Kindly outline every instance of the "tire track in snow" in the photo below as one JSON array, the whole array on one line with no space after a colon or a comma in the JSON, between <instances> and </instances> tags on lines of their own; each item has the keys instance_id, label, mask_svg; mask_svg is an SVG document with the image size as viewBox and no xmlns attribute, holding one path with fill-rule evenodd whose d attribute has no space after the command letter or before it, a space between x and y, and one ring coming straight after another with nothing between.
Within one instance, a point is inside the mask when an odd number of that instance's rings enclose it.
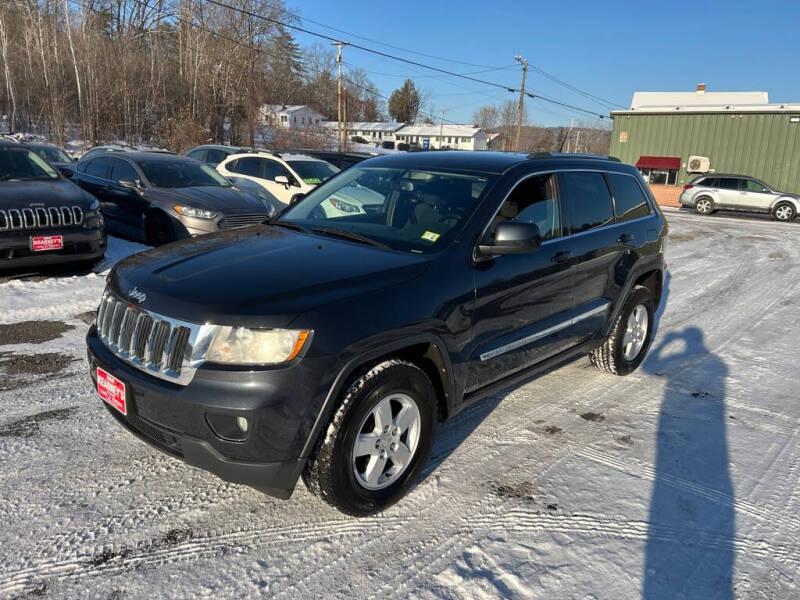
<instances>
[{"instance_id":1,"label":"tire track in snow","mask_svg":"<svg viewBox=\"0 0 800 600\"><path fill-rule=\"evenodd\" d=\"M4 582L0 583L0 594L23 593L38 583L56 580L74 582L87 577L116 575L129 570L165 565L172 563L218 556L226 553L260 549L273 546L325 541L339 538L367 536L374 532L392 531L400 526L400 517L373 517L359 520L344 518L317 523L298 523L281 527L266 527L234 531L218 535L198 536L172 546L153 550L146 544L140 544L132 549L124 549L104 563L94 564L95 557L77 555L68 559L41 563L5 572Z\"/></svg>"},{"instance_id":2,"label":"tire track in snow","mask_svg":"<svg viewBox=\"0 0 800 600\"><path fill-rule=\"evenodd\" d=\"M605 453L589 448L580 449L576 454L588 460L629 475L648 481L658 480L671 486L694 494L712 502L731 507L737 511L774 526L779 525L785 525L791 527L795 530L800 530L800 519L786 515L782 516L767 507L756 504L748 500L736 498L718 490L669 474L657 474L654 468L640 463L632 457L627 457L625 461L619 460Z\"/></svg>"}]
</instances>

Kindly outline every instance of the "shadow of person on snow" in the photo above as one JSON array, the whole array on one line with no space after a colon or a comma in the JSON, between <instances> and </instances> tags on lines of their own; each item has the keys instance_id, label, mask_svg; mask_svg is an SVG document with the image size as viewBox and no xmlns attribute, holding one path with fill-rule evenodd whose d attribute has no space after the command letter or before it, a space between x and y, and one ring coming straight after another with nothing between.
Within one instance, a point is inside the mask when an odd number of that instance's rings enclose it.
<instances>
[{"instance_id":1,"label":"shadow of person on snow","mask_svg":"<svg viewBox=\"0 0 800 600\"><path fill-rule=\"evenodd\" d=\"M654 479L649 513L643 588L643 597L649 600L666 598L732 598L733 542L734 528L733 492L729 468L725 407L727 365L705 346L702 331L695 327L687 327L681 331L667 333L643 364L645 371L665 378L665 390L658 417Z\"/></svg>"}]
</instances>

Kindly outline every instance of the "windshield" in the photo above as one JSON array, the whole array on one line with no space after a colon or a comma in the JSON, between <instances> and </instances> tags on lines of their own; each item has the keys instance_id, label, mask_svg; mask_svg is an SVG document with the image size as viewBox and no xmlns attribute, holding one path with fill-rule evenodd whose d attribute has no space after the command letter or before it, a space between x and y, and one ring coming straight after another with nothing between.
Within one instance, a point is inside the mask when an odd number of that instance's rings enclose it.
<instances>
[{"instance_id":1,"label":"windshield","mask_svg":"<svg viewBox=\"0 0 800 600\"><path fill-rule=\"evenodd\" d=\"M310 185L317 185L325 181L340 171L338 168L324 161L310 160L288 160L287 163L300 177L304 182Z\"/></svg>"},{"instance_id":2,"label":"windshield","mask_svg":"<svg viewBox=\"0 0 800 600\"><path fill-rule=\"evenodd\" d=\"M0 181L19 180L45 180L56 179L60 176L50 165L33 151L27 148L15 147L0 147Z\"/></svg>"},{"instance_id":3,"label":"windshield","mask_svg":"<svg viewBox=\"0 0 800 600\"><path fill-rule=\"evenodd\" d=\"M191 159L185 160L178 160L171 158L166 160L160 159L144 159L137 162L148 181L155 187L170 188L201 187L228 187L232 185L211 167Z\"/></svg>"},{"instance_id":4,"label":"windshield","mask_svg":"<svg viewBox=\"0 0 800 600\"><path fill-rule=\"evenodd\" d=\"M440 250L452 240L473 212L494 177L485 175L467 175L454 172L422 170L403 168L356 167L351 168L335 179L317 188L298 204L292 207L281 217L280 221L295 223L312 230L316 228L331 229L358 234L396 250L426 253Z\"/></svg>"},{"instance_id":5,"label":"windshield","mask_svg":"<svg viewBox=\"0 0 800 600\"><path fill-rule=\"evenodd\" d=\"M34 148L35 152L52 163L71 163L72 161L70 157L63 151L61 149L54 146L39 146Z\"/></svg>"}]
</instances>

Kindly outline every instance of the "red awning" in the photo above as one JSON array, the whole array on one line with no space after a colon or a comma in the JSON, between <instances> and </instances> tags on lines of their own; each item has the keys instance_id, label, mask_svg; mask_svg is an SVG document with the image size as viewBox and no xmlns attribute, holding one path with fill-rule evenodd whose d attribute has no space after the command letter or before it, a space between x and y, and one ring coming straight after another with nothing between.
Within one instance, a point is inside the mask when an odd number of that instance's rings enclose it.
<instances>
[{"instance_id":1,"label":"red awning","mask_svg":"<svg viewBox=\"0 0 800 600\"><path fill-rule=\"evenodd\" d=\"M636 168L666 169L670 170L671 169L679 170L681 161L680 157L641 156L636 164Z\"/></svg>"}]
</instances>

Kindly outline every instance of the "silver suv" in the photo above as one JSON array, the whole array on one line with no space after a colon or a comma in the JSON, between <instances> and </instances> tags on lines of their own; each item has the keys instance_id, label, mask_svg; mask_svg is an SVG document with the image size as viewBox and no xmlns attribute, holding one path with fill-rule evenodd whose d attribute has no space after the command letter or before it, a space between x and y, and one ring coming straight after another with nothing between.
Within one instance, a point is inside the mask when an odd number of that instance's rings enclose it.
<instances>
[{"instance_id":1,"label":"silver suv","mask_svg":"<svg viewBox=\"0 0 800 600\"><path fill-rule=\"evenodd\" d=\"M764 213L771 213L778 221L792 221L800 210L800 195L777 191L759 180L749 177L740 175L712 174L696 178L686 185L679 199L682 206L694 208L697 213L707 215L719 209Z\"/></svg>"}]
</instances>

